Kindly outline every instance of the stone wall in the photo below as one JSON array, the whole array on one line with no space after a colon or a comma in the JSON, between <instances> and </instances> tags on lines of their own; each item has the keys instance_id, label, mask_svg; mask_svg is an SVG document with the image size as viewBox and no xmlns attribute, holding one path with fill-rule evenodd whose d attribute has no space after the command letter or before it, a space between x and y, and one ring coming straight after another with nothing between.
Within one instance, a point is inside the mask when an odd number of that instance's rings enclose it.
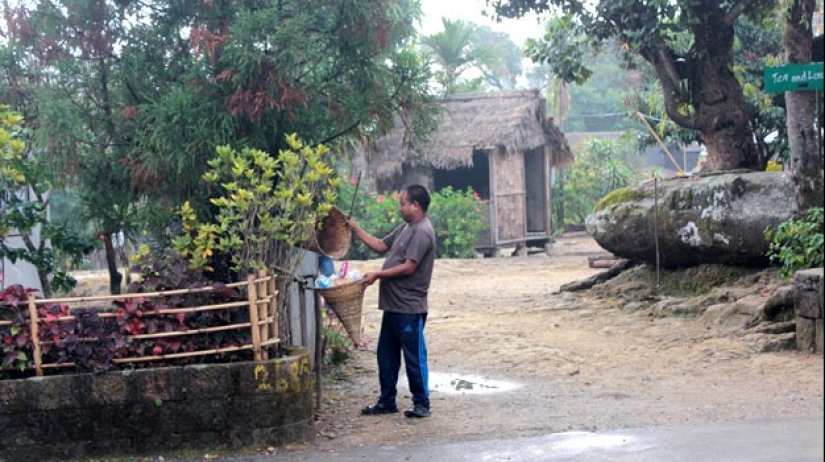
<instances>
[{"instance_id":1,"label":"stone wall","mask_svg":"<svg viewBox=\"0 0 825 462\"><path fill-rule=\"evenodd\" d=\"M825 333L823 329L823 268L815 268L796 272L793 279L795 290L796 332L797 348L801 351L823 354L823 340Z\"/></svg>"},{"instance_id":2,"label":"stone wall","mask_svg":"<svg viewBox=\"0 0 825 462\"><path fill-rule=\"evenodd\" d=\"M145 455L171 450L276 446L309 440L313 435L312 378L309 356L306 350L301 349L288 356L269 361L186 366L88 374L50 376L16 380L0 380L0 462L34 461L112 455Z\"/></svg>"}]
</instances>

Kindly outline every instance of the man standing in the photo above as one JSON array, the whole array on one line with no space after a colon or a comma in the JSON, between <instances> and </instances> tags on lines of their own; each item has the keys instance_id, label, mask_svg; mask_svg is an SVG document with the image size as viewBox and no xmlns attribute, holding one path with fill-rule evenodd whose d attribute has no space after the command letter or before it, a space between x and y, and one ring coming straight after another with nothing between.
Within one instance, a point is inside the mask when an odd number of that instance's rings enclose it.
<instances>
[{"instance_id":1,"label":"man standing","mask_svg":"<svg viewBox=\"0 0 825 462\"><path fill-rule=\"evenodd\" d=\"M428 292L432 276L435 257L435 232L427 216L430 199L428 191L421 185L412 185L403 189L400 195L399 212L405 223L400 225L381 240L364 231L351 216L347 222L358 239L375 252L387 255L381 271L366 273L360 283L367 287L379 279L379 309L384 310L377 349L377 358L381 391L376 404L362 408L361 413L367 415L397 413L397 385L402 353L404 358L413 403L413 407L405 411L406 417L428 417L430 413L428 380L427 354L424 331L428 310Z\"/></svg>"}]
</instances>

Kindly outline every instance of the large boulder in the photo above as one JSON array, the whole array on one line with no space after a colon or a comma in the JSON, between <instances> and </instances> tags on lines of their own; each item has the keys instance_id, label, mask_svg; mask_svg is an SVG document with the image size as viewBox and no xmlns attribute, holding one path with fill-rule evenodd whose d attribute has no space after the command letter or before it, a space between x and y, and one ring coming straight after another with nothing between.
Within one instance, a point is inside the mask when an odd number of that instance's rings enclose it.
<instances>
[{"instance_id":1,"label":"large boulder","mask_svg":"<svg viewBox=\"0 0 825 462\"><path fill-rule=\"evenodd\" d=\"M619 257L651 263L658 263L665 268L687 267L705 263L717 263L748 266L763 266L768 264L766 253L770 245L764 235L766 229L775 227L791 218L797 210L790 175L784 172L727 172L697 177L677 178L646 182L612 192L603 198L585 221L586 229L602 247Z\"/></svg>"}]
</instances>

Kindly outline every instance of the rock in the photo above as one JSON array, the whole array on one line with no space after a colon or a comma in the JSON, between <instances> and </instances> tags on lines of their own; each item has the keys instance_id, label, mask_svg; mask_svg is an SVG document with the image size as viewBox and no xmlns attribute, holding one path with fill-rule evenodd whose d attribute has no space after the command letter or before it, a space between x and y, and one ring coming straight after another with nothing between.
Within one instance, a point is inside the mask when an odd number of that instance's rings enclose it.
<instances>
[{"instance_id":1,"label":"rock","mask_svg":"<svg viewBox=\"0 0 825 462\"><path fill-rule=\"evenodd\" d=\"M789 175L783 172L724 172L701 177L677 178L655 182L649 181L612 192L600 201L594 212L585 219L586 228L600 246L618 258L659 264L664 268L676 268L693 266L704 263L750 266L765 266L769 263L765 255L769 244L764 236L765 229L775 227L791 218L796 211L793 187Z\"/></svg>"}]
</instances>

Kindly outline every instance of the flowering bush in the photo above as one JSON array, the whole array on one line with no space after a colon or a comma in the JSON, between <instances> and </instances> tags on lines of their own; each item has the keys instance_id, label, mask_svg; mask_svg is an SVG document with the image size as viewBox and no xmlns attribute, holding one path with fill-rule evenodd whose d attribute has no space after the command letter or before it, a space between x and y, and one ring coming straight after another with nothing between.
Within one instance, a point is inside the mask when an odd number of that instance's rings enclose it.
<instances>
[{"instance_id":1,"label":"flowering bush","mask_svg":"<svg viewBox=\"0 0 825 462\"><path fill-rule=\"evenodd\" d=\"M448 187L432 194L428 215L436 232L437 241L436 258L475 258L475 244L478 238L478 233L486 226L482 209L482 204L477 194L470 189L463 192ZM381 238L390 232L402 222L399 213L399 192L376 193L359 190L354 206L352 201L355 190L355 181L351 180L348 184L344 182L339 190L338 207L345 213L349 213L352 205L353 213L361 227L374 236ZM378 256L354 237L346 258L353 260L361 260L377 258Z\"/></svg>"}]
</instances>

